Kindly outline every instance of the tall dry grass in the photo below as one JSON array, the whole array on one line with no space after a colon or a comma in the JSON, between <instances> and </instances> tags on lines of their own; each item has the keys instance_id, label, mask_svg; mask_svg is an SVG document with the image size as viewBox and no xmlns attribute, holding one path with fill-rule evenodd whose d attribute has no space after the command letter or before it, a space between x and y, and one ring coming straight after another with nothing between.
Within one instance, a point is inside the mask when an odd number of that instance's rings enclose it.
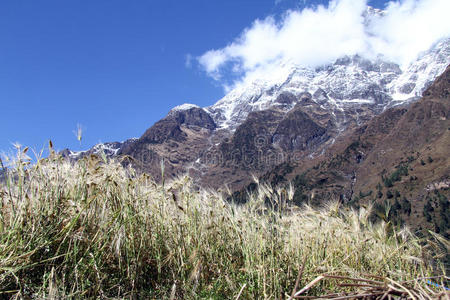
<instances>
[{"instance_id":1,"label":"tall dry grass","mask_svg":"<svg viewBox=\"0 0 450 300\"><path fill-rule=\"evenodd\" d=\"M240 299L264 299L287 298L294 286L300 267L304 268L300 286L309 282L321 273L352 276L372 274L402 281L430 275L432 270L426 263L425 252L418 239L406 229L396 230L386 223L373 224L369 222L370 208L357 211L346 209L334 202L320 210L306 206L299 208L290 204L294 192L290 187L274 189L261 183L246 205L238 205L227 203L220 194L195 188L190 178L181 177L164 184L157 184L148 176L135 174L133 170L123 168L118 162L91 156L72 164L54 153L30 166L19 156L0 189L0 295L18 298L83 298L87 297L116 298L195 299L231 299L239 295ZM323 281L311 288L309 296L343 289L331 281Z\"/></svg>"}]
</instances>

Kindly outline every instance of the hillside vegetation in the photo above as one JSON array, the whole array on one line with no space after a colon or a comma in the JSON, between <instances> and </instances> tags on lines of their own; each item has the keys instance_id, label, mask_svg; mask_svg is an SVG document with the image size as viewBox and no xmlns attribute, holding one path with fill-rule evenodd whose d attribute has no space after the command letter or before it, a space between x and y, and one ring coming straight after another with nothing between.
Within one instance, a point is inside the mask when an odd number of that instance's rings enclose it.
<instances>
[{"instance_id":1,"label":"hillside vegetation","mask_svg":"<svg viewBox=\"0 0 450 300\"><path fill-rule=\"evenodd\" d=\"M331 202L322 209L314 209L306 205L300 208L291 204L295 190L289 187L274 189L260 183L248 202L242 205L229 204L216 192L196 189L188 176L157 185L149 176L135 174L133 170L123 168L119 162L93 156L86 157L75 163L70 163L54 153L30 166L24 156L26 151L20 150L18 158L0 188L0 297L31 298L98 298L217 299L287 299L297 284L298 290L322 274L346 276L353 278L376 276L378 281L413 282L419 278L442 275L438 259L439 249L431 246L449 242L436 235L436 239L426 245L405 228L397 228L386 222L373 224L369 221L370 207L351 211ZM311 296L327 293L349 293L359 288L350 284L342 286L335 278L318 282L303 294Z\"/></svg>"}]
</instances>

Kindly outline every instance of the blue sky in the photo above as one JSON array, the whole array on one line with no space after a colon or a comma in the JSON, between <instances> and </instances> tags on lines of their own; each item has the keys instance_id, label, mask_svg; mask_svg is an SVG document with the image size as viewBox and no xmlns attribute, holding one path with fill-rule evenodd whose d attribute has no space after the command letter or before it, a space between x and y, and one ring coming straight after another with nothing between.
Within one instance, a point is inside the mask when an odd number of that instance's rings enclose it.
<instances>
[{"instance_id":1,"label":"blue sky","mask_svg":"<svg viewBox=\"0 0 450 300\"><path fill-rule=\"evenodd\" d=\"M171 107L187 102L205 106L211 105L224 95L223 85L200 67L196 59L212 49L220 49L232 42L257 19L263 19L270 15L280 19L287 9L300 10L303 6L326 5L328 1L258 0L198 0L186 1L164 0L91 0L18 0L0 2L0 150L8 152L14 142L40 150L50 138L57 149L70 148L75 150L88 148L99 142L116 141L139 136L155 122L164 117ZM84 128L82 146L79 145L73 133L78 123ZM370 5L383 9L385 1L368 1ZM193 57L191 64L186 64L188 56Z\"/></svg>"}]
</instances>

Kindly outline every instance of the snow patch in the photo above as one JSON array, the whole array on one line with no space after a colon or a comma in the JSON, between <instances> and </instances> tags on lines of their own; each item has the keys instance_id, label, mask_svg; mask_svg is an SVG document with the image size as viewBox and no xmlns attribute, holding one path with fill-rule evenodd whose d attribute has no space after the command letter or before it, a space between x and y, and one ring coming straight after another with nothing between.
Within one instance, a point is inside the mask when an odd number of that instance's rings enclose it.
<instances>
[{"instance_id":1,"label":"snow patch","mask_svg":"<svg viewBox=\"0 0 450 300\"><path fill-rule=\"evenodd\" d=\"M199 106L194 104L189 103L186 103L176 106L169 111L172 112L188 110L194 108L200 108Z\"/></svg>"},{"instance_id":2,"label":"snow patch","mask_svg":"<svg viewBox=\"0 0 450 300\"><path fill-rule=\"evenodd\" d=\"M374 102L373 100L367 99L347 99L340 101L343 103L352 103L369 104L373 104Z\"/></svg>"},{"instance_id":3,"label":"snow patch","mask_svg":"<svg viewBox=\"0 0 450 300\"><path fill-rule=\"evenodd\" d=\"M95 154L99 155L99 154L103 153L108 156L111 157L117 156L118 152L125 143L129 143L138 140L138 138L134 137L121 142L118 142L99 143L95 145L90 149L89 150L75 151L69 150L69 157L73 159L78 159L82 157L84 155L91 154Z\"/></svg>"}]
</instances>

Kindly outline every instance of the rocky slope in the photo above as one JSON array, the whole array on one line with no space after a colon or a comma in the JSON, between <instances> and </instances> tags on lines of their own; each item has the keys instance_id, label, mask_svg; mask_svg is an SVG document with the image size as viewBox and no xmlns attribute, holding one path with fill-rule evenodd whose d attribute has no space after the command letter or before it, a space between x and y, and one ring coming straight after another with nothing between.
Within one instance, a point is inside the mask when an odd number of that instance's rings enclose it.
<instances>
[{"instance_id":1,"label":"rocky slope","mask_svg":"<svg viewBox=\"0 0 450 300\"><path fill-rule=\"evenodd\" d=\"M331 200L339 200L346 204L357 206L374 203L379 214L398 223L406 222L409 226L418 229L431 229L450 238L450 158L449 154L450 144L450 65L443 74L425 91L422 99L408 106L390 108L363 125L342 135L322 156L316 159L299 163L289 162L267 172L263 178L273 184L278 184L292 180L296 188L295 200L299 204L303 202L318 204ZM245 193L234 194L241 197ZM391 209L386 216L386 208Z\"/></svg>"}]
</instances>

